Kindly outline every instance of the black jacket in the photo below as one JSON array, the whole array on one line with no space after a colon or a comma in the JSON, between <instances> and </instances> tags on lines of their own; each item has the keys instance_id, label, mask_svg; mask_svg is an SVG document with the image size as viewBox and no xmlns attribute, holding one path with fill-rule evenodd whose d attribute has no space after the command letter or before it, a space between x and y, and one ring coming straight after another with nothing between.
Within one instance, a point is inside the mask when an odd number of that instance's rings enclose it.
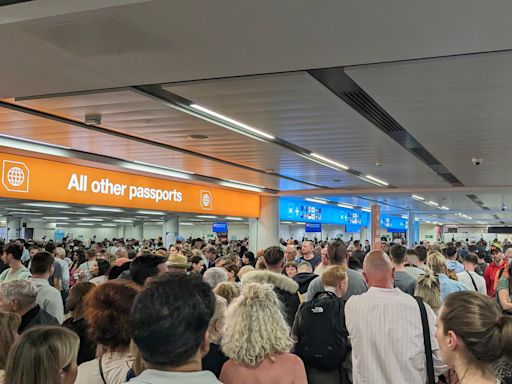
<instances>
[{"instance_id":1,"label":"black jacket","mask_svg":"<svg viewBox=\"0 0 512 384\"><path fill-rule=\"evenodd\" d=\"M285 309L286 320L291 327L293 323L297 310L300 304L299 294L298 293L299 285L292 279L282 274L264 270L256 270L244 274L241 280L242 285L247 283L272 284L277 295L282 304L284 305Z\"/></svg>"},{"instance_id":2,"label":"black jacket","mask_svg":"<svg viewBox=\"0 0 512 384\"><path fill-rule=\"evenodd\" d=\"M18 334L20 334L26 330L34 326L39 325L60 325L58 321L54 317L49 314L43 309L36 305L36 306L23 315L21 321L20 325L18 329Z\"/></svg>"},{"instance_id":3,"label":"black jacket","mask_svg":"<svg viewBox=\"0 0 512 384\"><path fill-rule=\"evenodd\" d=\"M298 283L299 287L299 291L301 294L305 294L307 292L310 282L318 276L317 274L304 272L303 273L299 273L292 278L294 281Z\"/></svg>"}]
</instances>

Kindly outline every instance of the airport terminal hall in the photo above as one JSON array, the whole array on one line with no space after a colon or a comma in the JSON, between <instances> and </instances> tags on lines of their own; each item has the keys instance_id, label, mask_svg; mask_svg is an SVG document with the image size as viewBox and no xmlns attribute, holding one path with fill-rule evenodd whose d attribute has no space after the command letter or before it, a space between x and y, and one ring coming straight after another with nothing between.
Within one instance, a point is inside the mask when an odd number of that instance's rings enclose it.
<instances>
[{"instance_id":1,"label":"airport terminal hall","mask_svg":"<svg viewBox=\"0 0 512 384\"><path fill-rule=\"evenodd\" d=\"M0 384L512 384L512 1L459 0L0 0Z\"/></svg>"}]
</instances>

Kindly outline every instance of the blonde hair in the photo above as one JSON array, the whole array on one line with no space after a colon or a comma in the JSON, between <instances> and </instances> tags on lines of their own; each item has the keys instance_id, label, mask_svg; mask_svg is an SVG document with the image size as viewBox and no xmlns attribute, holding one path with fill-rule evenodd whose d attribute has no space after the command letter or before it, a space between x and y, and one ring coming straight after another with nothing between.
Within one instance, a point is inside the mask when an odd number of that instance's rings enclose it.
<instances>
[{"instance_id":1,"label":"blonde hair","mask_svg":"<svg viewBox=\"0 0 512 384\"><path fill-rule=\"evenodd\" d=\"M18 314L9 312L0 312L0 369L5 369L9 352L16 339L17 335L17 330L21 322L21 318Z\"/></svg>"},{"instance_id":2,"label":"blonde hair","mask_svg":"<svg viewBox=\"0 0 512 384\"><path fill-rule=\"evenodd\" d=\"M321 277L322 282L324 286L335 287L341 282L347 280L348 276L346 271L346 267L341 265L334 265L327 268L324 272Z\"/></svg>"},{"instance_id":3,"label":"blonde hair","mask_svg":"<svg viewBox=\"0 0 512 384\"><path fill-rule=\"evenodd\" d=\"M419 276L417 282L415 290L414 295L421 297L436 313L441 306L440 282L437 276L435 276L433 272L427 269L424 273Z\"/></svg>"},{"instance_id":4,"label":"blonde hair","mask_svg":"<svg viewBox=\"0 0 512 384\"><path fill-rule=\"evenodd\" d=\"M244 265L240 270L238 274L238 277L241 279L244 274L251 271L253 271L256 269L253 266L249 265Z\"/></svg>"},{"instance_id":5,"label":"blonde hair","mask_svg":"<svg viewBox=\"0 0 512 384\"><path fill-rule=\"evenodd\" d=\"M226 309L228 304L227 300L223 297L216 294L215 297L216 300L214 313L209 323L209 341L212 343L216 343L218 344L221 338L222 332L222 327L224 323ZM219 331L215 328L218 322L222 323L221 324L221 328Z\"/></svg>"},{"instance_id":6,"label":"blonde hair","mask_svg":"<svg viewBox=\"0 0 512 384\"><path fill-rule=\"evenodd\" d=\"M221 282L214 288L213 292L217 295L223 298L227 301L227 305L231 304L232 301L239 296L240 296L240 290L239 286L234 283L230 282Z\"/></svg>"},{"instance_id":7,"label":"blonde hair","mask_svg":"<svg viewBox=\"0 0 512 384\"><path fill-rule=\"evenodd\" d=\"M60 383L60 371L69 369L69 366L74 362L76 363L79 345L79 337L73 332L66 328L55 326L43 326L32 328L23 333L14 345L9 355L5 377L4 384L37 384Z\"/></svg>"},{"instance_id":8,"label":"blonde hair","mask_svg":"<svg viewBox=\"0 0 512 384\"><path fill-rule=\"evenodd\" d=\"M256 262L255 269L258 270L266 270L266 266L265 261L263 257L259 257Z\"/></svg>"},{"instance_id":9,"label":"blonde hair","mask_svg":"<svg viewBox=\"0 0 512 384\"><path fill-rule=\"evenodd\" d=\"M435 273L441 273L446 274L447 272L447 268L445 263L446 261L445 257L439 252L437 251L431 251L433 252L428 252L427 257L427 266Z\"/></svg>"},{"instance_id":10,"label":"blonde hair","mask_svg":"<svg viewBox=\"0 0 512 384\"><path fill-rule=\"evenodd\" d=\"M241 296L234 300L227 310L222 343L222 349L225 354L236 363L246 366L253 367L257 366L266 359L278 353L288 353L294 344L289 336L290 330L284 318L281 303L273 290L273 286L269 284L248 283L242 287Z\"/></svg>"}]
</instances>

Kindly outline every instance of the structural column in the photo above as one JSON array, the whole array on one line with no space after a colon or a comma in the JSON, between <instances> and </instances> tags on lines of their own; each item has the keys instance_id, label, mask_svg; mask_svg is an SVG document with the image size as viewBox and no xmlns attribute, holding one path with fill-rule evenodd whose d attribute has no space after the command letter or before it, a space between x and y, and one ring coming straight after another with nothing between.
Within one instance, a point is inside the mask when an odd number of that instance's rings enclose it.
<instances>
[{"instance_id":1,"label":"structural column","mask_svg":"<svg viewBox=\"0 0 512 384\"><path fill-rule=\"evenodd\" d=\"M380 205L371 205L371 210L370 231L371 239L370 237L371 250L381 250L381 242L380 219Z\"/></svg>"},{"instance_id":2,"label":"structural column","mask_svg":"<svg viewBox=\"0 0 512 384\"><path fill-rule=\"evenodd\" d=\"M6 221L6 240L8 241L12 239L16 239L19 238L20 234L20 229L22 225L22 219L18 217L7 216Z\"/></svg>"},{"instance_id":3,"label":"structural column","mask_svg":"<svg viewBox=\"0 0 512 384\"><path fill-rule=\"evenodd\" d=\"M407 245L410 249L414 248L415 238L415 227L416 225L414 212L410 211L408 213L408 219L407 240Z\"/></svg>"},{"instance_id":4,"label":"structural column","mask_svg":"<svg viewBox=\"0 0 512 384\"><path fill-rule=\"evenodd\" d=\"M369 240L368 237L368 228L363 226L361 226L360 229L360 241L363 246L365 240Z\"/></svg>"},{"instance_id":5,"label":"structural column","mask_svg":"<svg viewBox=\"0 0 512 384\"><path fill-rule=\"evenodd\" d=\"M118 238L122 238L122 239L126 238L126 226L124 225L119 225L118 230Z\"/></svg>"},{"instance_id":6,"label":"structural column","mask_svg":"<svg viewBox=\"0 0 512 384\"><path fill-rule=\"evenodd\" d=\"M133 238L137 240L141 241L144 239L143 234L143 221L134 221L133 226Z\"/></svg>"},{"instance_id":7,"label":"structural column","mask_svg":"<svg viewBox=\"0 0 512 384\"><path fill-rule=\"evenodd\" d=\"M249 249L254 253L259 249L266 248L273 245L278 246L279 244L279 197L269 196L261 196L260 209L260 215L258 220L254 219L249 219Z\"/></svg>"},{"instance_id":8,"label":"structural column","mask_svg":"<svg viewBox=\"0 0 512 384\"><path fill-rule=\"evenodd\" d=\"M164 245L167 249L176 242L176 239L179 233L179 217L174 215L169 215L164 218L163 223L163 233Z\"/></svg>"}]
</instances>

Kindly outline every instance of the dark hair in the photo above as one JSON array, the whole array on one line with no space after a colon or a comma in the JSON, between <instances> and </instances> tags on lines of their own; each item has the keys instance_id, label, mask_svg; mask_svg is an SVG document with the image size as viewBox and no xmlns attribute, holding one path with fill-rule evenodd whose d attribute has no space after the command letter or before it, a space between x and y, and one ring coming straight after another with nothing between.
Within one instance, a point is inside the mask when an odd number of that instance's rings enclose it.
<instances>
[{"instance_id":1,"label":"dark hair","mask_svg":"<svg viewBox=\"0 0 512 384\"><path fill-rule=\"evenodd\" d=\"M85 297L84 304L85 309L84 316L87 323L90 337L95 342L111 348L124 347L130 345L131 334L129 326L130 311L136 296L139 291L133 284L120 281L110 281L98 286Z\"/></svg>"},{"instance_id":2,"label":"dark hair","mask_svg":"<svg viewBox=\"0 0 512 384\"><path fill-rule=\"evenodd\" d=\"M415 249L415 250L418 255L418 257L419 261L424 262L426 262L428 252L426 247L422 246L417 246Z\"/></svg>"},{"instance_id":3,"label":"dark hair","mask_svg":"<svg viewBox=\"0 0 512 384\"><path fill-rule=\"evenodd\" d=\"M189 361L197 352L202 343L215 307L215 298L209 285L203 281L201 275L195 274L168 273L152 280L136 299L131 312L131 328L133 332L133 339L146 363L160 367L177 367Z\"/></svg>"},{"instance_id":4,"label":"dark hair","mask_svg":"<svg viewBox=\"0 0 512 384\"><path fill-rule=\"evenodd\" d=\"M193 264L197 264L201 262L204 259L200 256L196 255L197 256L193 256L189 257L188 261Z\"/></svg>"},{"instance_id":5,"label":"dark hair","mask_svg":"<svg viewBox=\"0 0 512 384\"><path fill-rule=\"evenodd\" d=\"M7 254L11 254L15 260L21 260L22 255L23 253L23 249L21 245L18 245L13 243L13 244L8 245L4 248L4 252Z\"/></svg>"},{"instance_id":6,"label":"dark hair","mask_svg":"<svg viewBox=\"0 0 512 384\"><path fill-rule=\"evenodd\" d=\"M264 252L264 259L266 264L268 265L275 266L279 264L283 261L284 257L284 253L282 249L280 247L276 246L271 246L267 248L266 248Z\"/></svg>"},{"instance_id":7,"label":"dark hair","mask_svg":"<svg viewBox=\"0 0 512 384\"><path fill-rule=\"evenodd\" d=\"M247 251L242 255L249 259L249 264L247 265L250 265L254 267L256 263L255 257L253 252L249 251Z\"/></svg>"},{"instance_id":8,"label":"dark hair","mask_svg":"<svg viewBox=\"0 0 512 384\"><path fill-rule=\"evenodd\" d=\"M51 241L44 246L44 250L49 253L52 254L53 254L56 248L56 245Z\"/></svg>"},{"instance_id":9,"label":"dark hair","mask_svg":"<svg viewBox=\"0 0 512 384\"><path fill-rule=\"evenodd\" d=\"M354 257L350 257L348 261L348 268L355 270L359 270L363 268L359 259Z\"/></svg>"},{"instance_id":10,"label":"dark hair","mask_svg":"<svg viewBox=\"0 0 512 384\"><path fill-rule=\"evenodd\" d=\"M132 281L141 286L143 286L147 278L155 276L158 274L158 265L164 263L165 263L165 258L151 254L144 254L132 260L130 267L130 273Z\"/></svg>"},{"instance_id":11,"label":"dark hair","mask_svg":"<svg viewBox=\"0 0 512 384\"><path fill-rule=\"evenodd\" d=\"M70 311L74 311L77 306L82 303L86 295L96 287L96 285L92 283L88 282L81 282L76 284L70 289L70 293L66 302L66 308Z\"/></svg>"},{"instance_id":12,"label":"dark hair","mask_svg":"<svg viewBox=\"0 0 512 384\"><path fill-rule=\"evenodd\" d=\"M222 265L222 268L229 272L233 272L234 274L234 278L237 279L238 277L239 267L234 263L230 261L228 261Z\"/></svg>"},{"instance_id":13,"label":"dark hair","mask_svg":"<svg viewBox=\"0 0 512 384\"><path fill-rule=\"evenodd\" d=\"M31 267L30 269L32 273L37 275L44 274L50 271L51 267L54 262L54 258L49 252L43 251L34 255L31 262Z\"/></svg>"},{"instance_id":14,"label":"dark hair","mask_svg":"<svg viewBox=\"0 0 512 384\"><path fill-rule=\"evenodd\" d=\"M405 254L407 250L404 246L398 244L393 246L392 246L390 250L390 254L393 262L396 264L401 264L404 262L405 258Z\"/></svg>"},{"instance_id":15,"label":"dark hair","mask_svg":"<svg viewBox=\"0 0 512 384\"><path fill-rule=\"evenodd\" d=\"M473 291L451 293L445 300L440 316L445 334L452 331L463 340L464 344L477 363L489 364L505 356L510 360L512 356L512 318L508 316L502 316L501 310L494 299Z\"/></svg>"},{"instance_id":16,"label":"dark hair","mask_svg":"<svg viewBox=\"0 0 512 384\"><path fill-rule=\"evenodd\" d=\"M113 265L108 272L107 276L108 280L112 280L116 279L124 272L130 269L131 263L132 262L126 262L121 265L122 266Z\"/></svg>"},{"instance_id":17,"label":"dark hair","mask_svg":"<svg viewBox=\"0 0 512 384\"><path fill-rule=\"evenodd\" d=\"M99 273L98 271L98 276L106 275L109 270L111 266L111 265L107 260L103 259L98 259L100 260L97 260L98 267Z\"/></svg>"},{"instance_id":18,"label":"dark hair","mask_svg":"<svg viewBox=\"0 0 512 384\"><path fill-rule=\"evenodd\" d=\"M454 256L457 252L457 248L456 248L452 246L453 247L447 247L446 250L446 254L449 258L450 257Z\"/></svg>"},{"instance_id":19,"label":"dark hair","mask_svg":"<svg viewBox=\"0 0 512 384\"><path fill-rule=\"evenodd\" d=\"M463 261L471 263L475 265L478 265L478 257L476 254L472 253L468 253L463 257Z\"/></svg>"},{"instance_id":20,"label":"dark hair","mask_svg":"<svg viewBox=\"0 0 512 384\"><path fill-rule=\"evenodd\" d=\"M328 244L327 251L330 266L331 265L338 265L342 264L346 261L347 255L347 248L342 241L335 241Z\"/></svg>"}]
</instances>

